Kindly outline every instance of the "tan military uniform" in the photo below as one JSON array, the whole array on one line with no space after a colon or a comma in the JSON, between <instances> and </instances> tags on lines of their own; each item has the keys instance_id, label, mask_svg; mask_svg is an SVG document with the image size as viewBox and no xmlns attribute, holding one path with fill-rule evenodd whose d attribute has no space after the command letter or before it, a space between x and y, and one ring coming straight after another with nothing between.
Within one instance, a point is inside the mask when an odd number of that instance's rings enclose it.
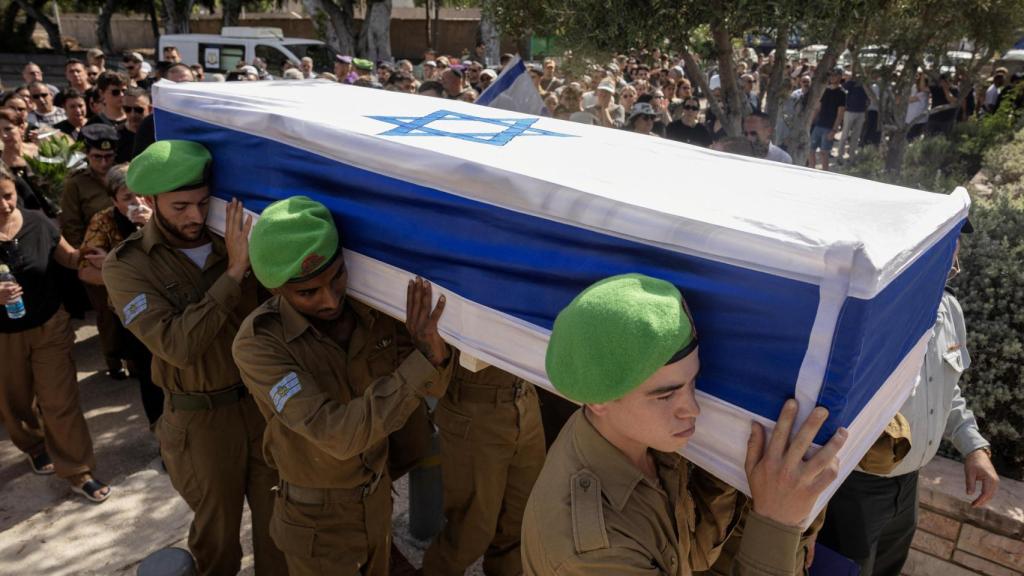
<instances>
[{"instance_id":1,"label":"tan military uniform","mask_svg":"<svg viewBox=\"0 0 1024 576\"><path fill-rule=\"evenodd\" d=\"M105 286L84 284L88 297L97 317L97 327L108 371L121 370L121 360L125 353L125 336L121 324L116 315L109 305L109 299ZM80 248L99 248L106 251L118 245L124 240L115 222L113 213L116 208L112 206L110 198L106 197L108 207L94 214L88 221L88 226L85 230ZM91 265L87 259L81 258L79 265L79 270Z\"/></svg>"},{"instance_id":2,"label":"tan military uniform","mask_svg":"<svg viewBox=\"0 0 1024 576\"><path fill-rule=\"evenodd\" d=\"M451 375L451 360L445 369L437 369L415 348L402 324L349 298L346 313L355 314L355 328L347 344L319 330L278 295L263 304L245 320L234 343L234 356L245 382L267 420L264 448L267 460L278 469L281 479L280 497L276 500L271 530L275 541L286 554L290 576L330 574L388 575L390 553L391 511L390 480L388 470L388 435L397 432L415 411L422 409L424 395L443 395Z\"/></svg>"},{"instance_id":3,"label":"tan military uniform","mask_svg":"<svg viewBox=\"0 0 1024 576\"><path fill-rule=\"evenodd\" d=\"M694 570L705 570L713 564L739 516L742 504L736 491L697 468L691 477L686 461L679 455L652 451L659 479L649 479L617 449L600 435L581 410L572 416L551 448L544 467L527 505L523 523L523 568L526 575L638 575L642 574L689 575ZM746 532L736 559L735 573L742 575L778 575L794 573L799 528L783 526L752 512L747 519Z\"/></svg>"},{"instance_id":4,"label":"tan military uniform","mask_svg":"<svg viewBox=\"0 0 1024 576\"><path fill-rule=\"evenodd\" d=\"M475 373L458 366L447 393L435 410L435 420L441 432L441 459L446 525L424 555L423 572L426 576L461 575L479 556L484 556L484 572L490 576L515 576L522 573L520 538L523 511L530 493L544 463L545 443L537 393L532 384L492 366Z\"/></svg>"},{"instance_id":5,"label":"tan military uniform","mask_svg":"<svg viewBox=\"0 0 1024 576\"><path fill-rule=\"evenodd\" d=\"M68 177L64 186L64 192L61 198L61 213L59 218L62 235L73 246L80 246L84 239L86 229L93 215L105 209L110 208L112 203L105 184L102 179L96 177L90 169L86 168Z\"/></svg>"},{"instance_id":6,"label":"tan military uniform","mask_svg":"<svg viewBox=\"0 0 1024 576\"><path fill-rule=\"evenodd\" d=\"M251 508L256 574L277 575L286 572L283 557L268 536L277 473L264 462L261 449L265 423L252 398L247 395L231 355L231 345L242 319L257 306L257 282L250 276L240 285L225 273L228 261L224 240L212 236L212 252L201 270L185 255L168 244L155 218L112 252L104 263L103 276L113 305L125 326L153 352L153 381L167 392L163 414L156 427L161 453L173 485L195 513L189 536L189 545L202 575L236 574L243 554L238 540L244 500Z\"/></svg>"}]
</instances>

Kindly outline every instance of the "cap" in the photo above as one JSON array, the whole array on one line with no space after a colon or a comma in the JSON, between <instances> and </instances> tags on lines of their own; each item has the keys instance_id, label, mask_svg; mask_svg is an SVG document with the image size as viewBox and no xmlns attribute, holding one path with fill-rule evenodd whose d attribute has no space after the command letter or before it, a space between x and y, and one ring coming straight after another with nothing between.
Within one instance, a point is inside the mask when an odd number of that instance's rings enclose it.
<instances>
[{"instance_id":1,"label":"cap","mask_svg":"<svg viewBox=\"0 0 1024 576\"><path fill-rule=\"evenodd\" d=\"M340 63L348 64L352 64L353 60L352 56L347 55L343 55L339 54L340 55L336 55L335 60Z\"/></svg>"},{"instance_id":2,"label":"cap","mask_svg":"<svg viewBox=\"0 0 1024 576\"><path fill-rule=\"evenodd\" d=\"M833 67L831 71L831 74L836 75L842 75L846 72L842 66L836 65L838 66Z\"/></svg>"},{"instance_id":3,"label":"cap","mask_svg":"<svg viewBox=\"0 0 1024 576\"><path fill-rule=\"evenodd\" d=\"M355 68L359 70L369 71L373 71L373 63L369 60L358 58L354 58L352 62Z\"/></svg>"},{"instance_id":4,"label":"cap","mask_svg":"<svg viewBox=\"0 0 1024 576\"><path fill-rule=\"evenodd\" d=\"M597 90L605 91L614 94L616 93L616 88L614 82L609 81L601 81L598 86Z\"/></svg>"},{"instance_id":5,"label":"cap","mask_svg":"<svg viewBox=\"0 0 1024 576\"><path fill-rule=\"evenodd\" d=\"M82 127L80 134L87 148L108 151L112 151L116 149L119 137L116 129L108 124L104 123L96 123Z\"/></svg>"},{"instance_id":6,"label":"cap","mask_svg":"<svg viewBox=\"0 0 1024 576\"><path fill-rule=\"evenodd\" d=\"M647 102L638 102L633 105L626 123L629 124L633 122L637 117L642 116L656 117L657 114L651 105Z\"/></svg>"},{"instance_id":7,"label":"cap","mask_svg":"<svg viewBox=\"0 0 1024 576\"><path fill-rule=\"evenodd\" d=\"M98 58L105 58L106 56L102 49L97 48L93 48L88 50L87 57L91 59Z\"/></svg>"},{"instance_id":8,"label":"cap","mask_svg":"<svg viewBox=\"0 0 1024 576\"><path fill-rule=\"evenodd\" d=\"M131 162L126 179L127 186L137 194L143 196L154 196L162 193L199 188L206 184L212 159L210 153L203 145L196 142L183 140L162 140L151 144Z\"/></svg>"},{"instance_id":9,"label":"cap","mask_svg":"<svg viewBox=\"0 0 1024 576\"><path fill-rule=\"evenodd\" d=\"M548 378L559 393L580 403L602 403L617 399L629 393L665 365L680 360L695 351L697 343L696 333L680 292L669 282L639 274L625 274L604 279L583 290L557 316L549 339L545 364Z\"/></svg>"},{"instance_id":10,"label":"cap","mask_svg":"<svg viewBox=\"0 0 1024 576\"><path fill-rule=\"evenodd\" d=\"M332 215L324 205L304 196L296 196L270 204L264 209L258 221L253 228L249 246L250 262L257 279L267 288L277 288L288 282L302 281L316 275L332 263L338 255L339 237Z\"/></svg>"},{"instance_id":11,"label":"cap","mask_svg":"<svg viewBox=\"0 0 1024 576\"><path fill-rule=\"evenodd\" d=\"M436 65L441 66L447 67L451 65L449 58L446 56L441 56L436 59Z\"/></svg>"},{"instance_id":12,"label":"cap","mask_svg":"<svg viewBox=\"0 0 1024 576\"><path fill-rule=\"evenodd\" d=\"M438 66L436 62L432 60L426 60L428 61L424 61L422 65L425 66L429 66L434 67Z\"/></svg>"},{"instance_id":13,"label":"cap","mask_svg":"<svg viewBox=\"0 0 1024 576\"><path fill-rule=\"evenodd\" d=\"M486 76L487 77L491 78L492 80L496 78L497 74L494 70L490 69L485 69L481 71L480 76L482 78Z\"/></svg>"},{"instance_id":14,"label":"cap","mask_svg":"<svg viewBox=\"0 0 1024 576\"><path fill-rule=\"evenodd\" d=\"M240 72L246 75L252 75L259 76L259 72L257 68L251 65L246 65L239 68L239 72Z\"/></svg>"},{"instance_id":15,"label":"cap","mask_svg":"<svg viewBox=\"0 0 1024 576\"><path fill-rule=\"evenodd\" d=\"M126 61L144 62L144 58L140 53L136 52L125 52L123 55L123 61L128 62Z\"/></svg>"}]
</instances>

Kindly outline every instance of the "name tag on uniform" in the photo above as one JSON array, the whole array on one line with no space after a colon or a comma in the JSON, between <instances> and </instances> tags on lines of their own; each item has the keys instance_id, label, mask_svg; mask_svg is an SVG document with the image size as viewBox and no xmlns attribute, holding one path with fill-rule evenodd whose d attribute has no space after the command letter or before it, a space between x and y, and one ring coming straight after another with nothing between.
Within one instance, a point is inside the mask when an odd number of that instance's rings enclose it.
<instances>
[{"instance_id":1,"label":"name tag on uniform","mask_svg":"<svg viewBox=\"0 0 1024 576\"><path fill-rule=\"evenodd\" d=\"M124 325L127 326L140 314L146 310L148 305L146 294L140 293L124 306L123 311Z\"/></svg>"},{"instance_id":2,"label":"name tag on uniform","mask_svg":"<svg viewBox=\"0 0 1024 576\"><path fill-rule=\"evenodd\" d=\"M282 411L288 400L302 389L296 373L291 372L271 388L269 395L272 402L279 413Z\"/></svg>"}]
</instances>

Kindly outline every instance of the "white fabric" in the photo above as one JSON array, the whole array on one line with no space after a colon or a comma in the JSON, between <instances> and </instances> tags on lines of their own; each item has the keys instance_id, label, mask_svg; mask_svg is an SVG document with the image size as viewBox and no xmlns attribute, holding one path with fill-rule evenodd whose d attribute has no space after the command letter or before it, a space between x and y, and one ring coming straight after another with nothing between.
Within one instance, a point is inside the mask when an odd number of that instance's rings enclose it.
<instances>
[{"instance_id":1,"label":"white fabric","mask_svg":"<svg viewBox=\"0 0 1024 576\"><path fill-rule=\"evenodd\" d=\"M198 268L203 269L212 251L212 243L208 243L195 248L178 248L178 250L189 258Z\"/></svg>"},{"instance_id":2,"label":"white fabric","mask_svg":"<svg viewBox=\"0 0 1024 576\"><path fill-rule=\"evenodd\" d=\"M541 115L545 109L544 103L529 73L525 68L518 55L514 60L509 62L498 77L479 97L484 98L492 92L498 92L489 106L495 108L523 113ZM502 77L518 73L514 82L508 87L502 87Z\"/></svg>"},{"instance_id":3,"label":"white fabric","mask_svg":"<svg viewBox=\"0 0 1024 576\"><path fill-rule=\"evenodd\" d=\"M792 164L793 162L791 156L784 150L777 146L773 143L769 143L769 148L765 158L767 160L787 164Z\"/></svg>"}]
</instances>

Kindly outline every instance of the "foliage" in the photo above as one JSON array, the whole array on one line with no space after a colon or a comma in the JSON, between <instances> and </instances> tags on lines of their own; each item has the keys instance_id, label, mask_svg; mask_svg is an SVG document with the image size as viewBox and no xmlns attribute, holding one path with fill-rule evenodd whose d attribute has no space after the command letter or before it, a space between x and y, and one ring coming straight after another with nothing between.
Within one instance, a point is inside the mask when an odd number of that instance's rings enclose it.
<instances>
[{"instance_id":1,"label":"foliage","mask_svg":"<svg viewBox=\"0 0 1024 576\"><path fill-rule=\"evenodd\" d=\"M987 172L992 175L995 184L1020 182L1024 177L1024 129L1018 132L1013 140L1003 145L992 148L984 154L984 166Z\"/></svg>"},{"instance_id":2,"label":"foliage","mask_svg":"<svg viewBox=\"0 0 1024 576\"><path fill-rule=\"evenodd\" d=\"M998 192L990 199L980 199L973 204L971 219L976 231L963 239L960 257L964 271L954 282L965 313L972 367L964 373L961 383L968 405L976 413L983 435L991 442L995 462L1001 474L1020 479L1024 476L1024 395L1024 345L1024 265L1024 199L1018 182L1016 194Z\"/></svg>"},{"instance_id":3,"label":"foliage","mask_svg":"<svg viewBox=\"0 0 1024 576\"><path fill-rule=\"evenodd\" d=\"M55 205L59 205L64 188L64 181L72 167L82 158L81 153L84 149L84 145L80 142L73 143L58 135L40 141L38 157L25 156L26 161L38 179L45 184L40 191Z\"/></svg>"}]
</instances>

